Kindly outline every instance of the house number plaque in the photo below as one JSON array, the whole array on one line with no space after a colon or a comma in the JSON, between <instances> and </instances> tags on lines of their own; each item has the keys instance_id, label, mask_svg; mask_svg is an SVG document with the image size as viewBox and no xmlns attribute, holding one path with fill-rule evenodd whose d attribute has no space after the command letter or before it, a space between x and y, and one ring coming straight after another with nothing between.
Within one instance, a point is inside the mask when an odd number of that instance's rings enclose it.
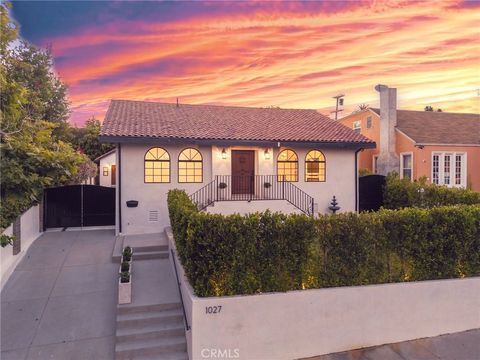
<instances>
[{"instance_id":1,"label":"house number plaque","mask_svg":"<svg viewBox=\"0 0 480 360\"><path fill-rule=\"evenodd\" d=\"M204 309L206 309L206 314L216 314L221 312L222 306L218 305L220 306L208 306Z\"/></svg>"}]
</instances>

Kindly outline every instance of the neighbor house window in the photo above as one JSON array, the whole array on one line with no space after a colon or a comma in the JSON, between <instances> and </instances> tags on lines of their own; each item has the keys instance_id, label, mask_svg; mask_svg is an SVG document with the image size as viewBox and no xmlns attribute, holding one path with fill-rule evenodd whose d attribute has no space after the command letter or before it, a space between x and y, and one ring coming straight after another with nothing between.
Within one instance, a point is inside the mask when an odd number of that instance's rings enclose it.
<instances>
[{"instance_id":1,"label":"neighbor house window","mask_svg":"<svg viewBox=\"0 0 480 360\"><path fill-rule=\"evenodd\" d=\"M465 153L432 153L432 183L442 185L461 187L466 187L466 175L467 171L466 168Z\"/></svg>"},{"instance_id":2,"label":"neighbor house window","mask_svg":"<svg viewBox=\"0 0 480 360\"><path fill-rule=\"evenodd\" d=\"M284 180L294 182L298 181L298 155L292 150L288 149L280 152L277 159L277 173L279 182Z\"/></svg>"},{"instance_id":3,"label":"neighbor house window","mask_svg":"<svg viewBox=\"0 0 480 360\"><path fill-rule=\"evenodd\" d=\"M401 177L407 179L412 180L412 159L413 155L410 153L404 153L406 154L401 154Z\"/></svg>"},{"instance_id":4,"label":"neighbor house window","mask_svg":"<svg viewBox=\"0 0 480 360\"><path fill-rule=\"evenodd\" d=\"M354 122L353 123L353 130L358 133L362 132L361 131L361 121L356 121Z\"/></svg>"},{"instance_id":5,"label":"neighbor house window","mask_svg":"<svg viewBox=\"0 0 480 360\"><path fill-rule=\"evenodd\" d=\"M372 127L372 117L370 116L368 117L367 118L367 128L371 129L370 128Z\"/></svg>"},{"instance_id":6,"label":"neighbor house window","mask_svg":"<svg viewBox=\"0 0 480 360\"><path fill-rule=\"evenodd\" d=\"M305 182L324 182L326 177L326 163L324 154L318 150L312 150L307 153L305 160Z\"/></svg>"},{"instance_id":7,"label":"neighbor house window","mask_svg":"<svg viewBox=\"0 0 480 360\"><path fill-rule=\"evenodd\" d=\"M373 172L374 174L378 174L378 155L374 155L373 158Z\"/></svg>"},{"instance_id":8,"label":"neighbor house window","mask_svg":"<svg viewBox=\"0 0 480 360\"><path fill-rule=\"evenodd\" d=\"M145 183L170 183L170 157L168 152L162 148L156 147L147 151L144 158L144 179Z\"/></svg>"},{"instance_id":9,"label":"neighbor house window","mask_svg":"<svg viewBox=\"0 0 480 360\"><path fill-rule=\"evenodd\" d=\"M103 166L103 176L108 176L108 172L109 168L105 166L104 168Z\"/></svg>"},{"instance_id":10,"label":"neighbor house window","mask_svg":"<svg viewBox=\"0 0 480 360\"><path fill-rule=\"evenodd\" d=\"M192 148L187 148L182 151L179 156L178 165L178 183L199 183L203 182L203 166L202 157L201 153L197 150Z\"/></svg>"}]
</instances>

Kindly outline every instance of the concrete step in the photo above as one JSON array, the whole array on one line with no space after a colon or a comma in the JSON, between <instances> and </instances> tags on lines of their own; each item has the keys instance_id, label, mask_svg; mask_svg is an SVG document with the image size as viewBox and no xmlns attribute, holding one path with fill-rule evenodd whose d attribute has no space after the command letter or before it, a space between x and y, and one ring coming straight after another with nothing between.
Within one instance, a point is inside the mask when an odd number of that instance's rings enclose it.
<instances>
[{"instance_id":1,"label":"concrete step","mask_svg":"<svg viewBox=\"0 0 480 360\"><path fill-rule=\"evenodd\" d=\"M147 355L149 356L158 355L157 360L161 354L170 353L186 352L186 340L184 335L180 336L163 337L150 339L145 339L116 343L115 348L115 355L116 359L131 359L135 356L143 356Z\"/></svg>"},{"instance_id":2,"label":"concrete step","mask_svg":"<svg viewBox=\"0 0 480 360\"><path fill-rule=\"evenodd\" d=\"M123 305L119 305L117 308L117 315L132 314L136 314L146 312L152 312L168 310L175 309L181 309L181 302L174 302L176 303L153 304L148 305L134 306L129 304Z\"/></svg>"},{"instance_id":3,"label":"concrete step","mask_svg":"<svg viewBox=\"0 0 480 360\"><path fill-rule=\"evenodd\" d=\"M132 257L133 261L143 260L158 259L164 259L169 257L169 255L168 251L149 251L143 252L135 251L134 249L133 255Z\"/></svg>"},{"instance_id":4,"label":"concrete step","mask_svg":"<svg viewBox=\"0 0 480 360\"><path fill-rule=\"evenodd\" d=\"M117 329L121 329L140 328L151 325L160 324L183 324L183 312L177 309L169 311L151 312L138 314L139 316L117 316Z\"/></svg>"},{"instance_id":5,"label":"concrete step","mask_svg":"<svg viewBox=\"0 0 480 360\"><path fill-rule=\"evenodd\" d=\"M137 360L189 360L188 355L186 351L185 351L180 352L162 353L151 355L134 355L130 357L128 357L128 359Z\"/></svg>"},{"instance_id":6,"label":"concrete step","mask_svg":"<svg viewBox=\"0 0 480 360\"><path fill-rule=\"evenodd\" d=\"M185 336L185 330L182 321L171 323L164 323L164 322L133 327L121 328L117 328L116 335L116 341L117 343L148 339L170 337L181 336Z\"/></svg>"},{"instance_id":7,"label":"concrete step","mask_svg":"<svg viewBox=\"0 0 480 360\"><path fill-rule=\"evenodd\" d=\"M138 252L163 252L167 251L168 253L168 245L142 245L138 245L140 246L133 245L132 248L135 255Z\"/></svg>"}]
</instances>

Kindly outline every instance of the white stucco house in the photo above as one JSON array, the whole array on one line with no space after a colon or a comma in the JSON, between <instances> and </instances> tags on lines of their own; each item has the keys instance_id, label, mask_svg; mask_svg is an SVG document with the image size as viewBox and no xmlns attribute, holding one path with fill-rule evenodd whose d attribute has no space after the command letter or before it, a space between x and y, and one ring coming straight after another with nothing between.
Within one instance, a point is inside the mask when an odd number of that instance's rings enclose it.
<instances>
[{"instance_id":1,"label":"white stucco house","mask_svg":"<svg viewBox=\"0 0 480 360\"><path fill-rule=\"evenodd\" d=\"M99 164L99 185L101 186L112 187L116 186L116 148L115 148L96 158L95 162Z\"/></svg>"},{"instance_id":2,"label":"white stucco house","mask_svg":"<svg viewBox=\"0 0 480 360\"><path fill-rule=\"evenodd\" d=\"M363 149L376 147L373 141L313 110L176 104L138 101L112 100L103 123L100 138L101 142L116 143L116 153L117 233L129 234L161 232L169 223L166 199L169 190L175 188L184 189L201 208L211 212L230 213L235 212L244 213L266 210L312 213L327 212L333 196L337 198L342 211L356 211L358 203L357 153Z\"/></svg>"}]
</instances>

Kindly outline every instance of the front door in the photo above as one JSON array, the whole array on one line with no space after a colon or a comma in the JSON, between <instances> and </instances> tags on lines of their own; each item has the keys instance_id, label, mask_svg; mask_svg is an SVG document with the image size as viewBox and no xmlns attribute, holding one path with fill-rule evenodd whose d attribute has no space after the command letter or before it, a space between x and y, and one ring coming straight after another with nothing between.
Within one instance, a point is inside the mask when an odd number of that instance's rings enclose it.
<instances>
[{"instance_id":1,"label":"front door","mask_svg":"<svg viewBox=\"0 0 480 360\"><path fill-rule=\"evenodd\" d=\"M255 169L254 154L255 154L253 150L232 150L232 194L253 194L254 188L254 181Z\"/></svg>"}]
</instances>

